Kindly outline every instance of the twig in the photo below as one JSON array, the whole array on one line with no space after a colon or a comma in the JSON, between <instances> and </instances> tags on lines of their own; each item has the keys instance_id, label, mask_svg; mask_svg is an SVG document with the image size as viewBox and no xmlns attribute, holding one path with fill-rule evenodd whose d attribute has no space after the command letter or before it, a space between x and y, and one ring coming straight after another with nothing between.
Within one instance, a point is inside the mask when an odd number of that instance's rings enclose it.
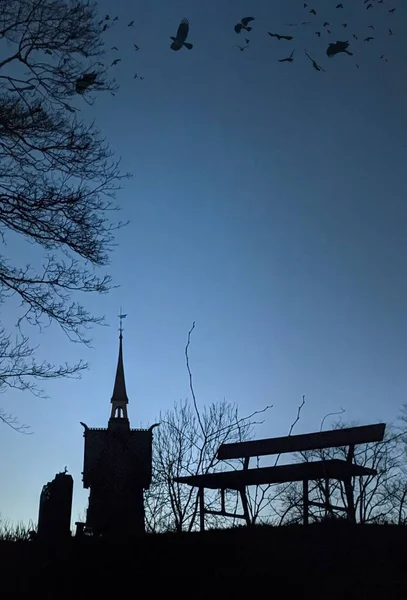
<instances>
[{"instance_id":1,"label":"twig","mask_svg":"<svg viewBox=\"0 0 407 600\"><path fill-rule=\"evenodd\" d=\"M195 322L194 320L192 326L188 333L188 337L187 342L185 349L186 364L188 372L189 378L189 385L193 401L194 407L197 417L199 425L201 429L203 435L205 435L205 431L202 422L200 413L197 405L196 398L193 386L192 374L189 363L189 358L188 351L190 343L190 338L191 334L195 327Z\"/></svg>"},{"instance_id":2,"label":"twig","mask_svg":"<svg viewBox=\"0 0 407 600\"><path fill-rule=\"evenodd\" d=\"M302 396L302 401L298 408L297 413L296 419L294 421L291 425L288 435L288 437L291 436L293 430L298 421L299 421L301 412L302 409L305 404L305 395ZM278 461L281 456L281 451L278 455L274 464L274 466L277 466Z\"/></svg>"},{"instance_id":3,"label":"twig","mask_svg":"<svg viewBox=\"0 0 407 600\"><path fill-rule=\"evenodd\" d=\"M0 421L1 421L15 431L24 435L31 435L34 433L31 431L29 431L29 426L22 424L23 425L18 424L17 418L12 416L11 414L5 414L0 408Z\"/></svg>"},{"instance_id":4,"label":"twig","mask_svg":"<svg viewBox=\"0 0 407 600\"><path fill-rule=\"evenodd\" d=\"M327 417L336 415L340 415L346 412L346 410L341 407L340 411L327 413L323 418L321 422L320 428L320 432L322 431L323 425Z\"/></svg>"}]
</instances>

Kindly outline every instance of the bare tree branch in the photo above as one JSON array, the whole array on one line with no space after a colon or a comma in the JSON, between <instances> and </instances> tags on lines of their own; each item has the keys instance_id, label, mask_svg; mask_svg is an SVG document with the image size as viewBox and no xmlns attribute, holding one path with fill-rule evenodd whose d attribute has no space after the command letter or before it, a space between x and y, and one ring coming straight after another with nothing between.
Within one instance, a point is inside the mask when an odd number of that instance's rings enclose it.
<instances>
[{"instance_id":1,"label":"bare tree branch","mask_svg":"<svg viewBox=\"0 0 407 600\"><path fill-rule=\"evenodd\" d=\"M35 348L30 346L24 327L34 326L40 329L56 323L70 340L87 344L91 341L86 333L94 324L104 324L103 316L95 316L79 303L79 294L107 293L113 286L109 275L98 276L96 269L107 266L114 243L114 233L125 224L110 220L118 208L112 201L123 177L113 153L93 122L85 123L78 116L81 102L94 103L96 93L117 89L116 83L108 78L107 68L102 63L105 54L101 24L97 22L96 4L87 0L2 0L0 15L0 192L0 304L13 298L19 301L20 313L17 319L19 338L13 343L4 327L0 329L0 390L9 387L42 393L31 381L78 375L87 366L82 361L72 366L56 366L46 362L39 364L34 361ZM7 254L7 238L16 235L40 249L44 258L30 259L30 264L23 265Z\"/></svg>"}]
</instances>

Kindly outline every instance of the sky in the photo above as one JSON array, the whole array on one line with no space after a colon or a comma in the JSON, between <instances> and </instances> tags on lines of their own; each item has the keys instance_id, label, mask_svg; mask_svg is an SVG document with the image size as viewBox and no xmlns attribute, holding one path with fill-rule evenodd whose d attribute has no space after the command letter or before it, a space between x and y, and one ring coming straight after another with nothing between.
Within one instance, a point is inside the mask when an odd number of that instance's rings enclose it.
<instances>
[{"instance_id":1,"label":"sky","mask_svg":"<svg viewBox=\"0 0 407 600\"><path fill-rule=\"evenodd\" d=\"M85 121L93 118L132 177L124 182L116 198L129 225L119 232L108 270L118 288L105 295L81 299L94 314L105 315L107 326L92 329L92 348L70 343L56 326L30 333L33 344L38 345L38 357L57 362L87 360L90 366L80 380L46 381L47 400L9 390L0 397L0 405L31 427L32 435L23 436L0 424L0 514L11 522L37 520L40 488L66 466L74 479L73 522L84 515L89 492L82 490L83 438L80 420L95 428L107 426L118 352L118 313L124 311L124 359L131 426L148 427L177 401L191 396L184 353L189 329L195 320L189 355L199 406L223 400L238 404L241 416L273 404L254 434L260 438L287 434L303 395L307 398L295 433L318 431L324 414L344 409L343 420L363 424L395 421L406 398L407 315L406 242L407 237L406 178L407 83L405 78L406 48L403 39L407 8L400 0L387 0L367 11L362 1L346 0L339 17L335 0L308 2L318 13L312 16L299 0L207 0L151 0L133 3L105 0L99 3L101 18L107 13L120 18L105 35L111 58L123 58L111 71L121 87L114 97L104 93L92 107L80 104ZM339 54L330 60L325 54L328 37L314 35L324 19L331 23L332 40L349 40L354 56ZM189 18L192 50L170 51L170 39L182 18ZM255 17L247 51L237 49L247 35L234 33L234 23L246 15ZM25 264L33 247L10 238L8 248L15 262ZM18 310L11 304L2 306L2 321L12 325ZM292 43L268 37L267 31L296 36ZM316 71L304 54L304 48L326 71ZM319 23L291 28L287 24L315 19ZM293 63L278 63L295 48ZM369 42L360 41L370 34L376 38Z\"/></svg>"}]
</instances>

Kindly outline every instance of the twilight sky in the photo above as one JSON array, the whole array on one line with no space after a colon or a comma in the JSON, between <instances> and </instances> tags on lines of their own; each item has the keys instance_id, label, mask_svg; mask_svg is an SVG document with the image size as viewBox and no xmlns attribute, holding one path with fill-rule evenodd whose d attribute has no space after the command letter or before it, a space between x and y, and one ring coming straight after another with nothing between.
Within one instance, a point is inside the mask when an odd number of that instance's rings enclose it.
<instances>
[{"instance_id":1,"label":"twilight sky","mask_svg":"<svg viewBox=\"0 0 407 600\"><path fill-rule=\"evenodd\" d=\"M197 321L189 352L199 404L225 399L238 403L242 416L273 403L257 436L286 435L304 393L307 400L296 433L317 430L325 413L345 409L344 420L364 423L395 420L406 398L407 312L406 243L407 236L406 179L407 87L405 73L407 54L404 42L407 7L401 0L385 0L367 12L361 0L343 0L344 11L335 10L336 0L309 0L318 17L309 14L300 0L184 0L104 1L100 3L101 19L106 12L120 19L107 33L106 45L119 47L109 58L123 57L111 71L122 87L115 97L103 94L92 108L78 101L84 119L94 118L122 162L123 170L133 174L116 197L128 226L119 233L109 269L119 287L106 296L82 298L87 307L106 317L108 327L94 329L92 349L70 343L56 327L30 332L39 356L57 362L87 360L91 365L80 380L46 381L47 400L8 391L0 397L0 405L31 426L34 435L22 436L0 425L0 464L1 516L12 521L36 519L41 486L66 466L75 479L73 521L85 510L88 493L82 489L83 442L81 421L98 428L107 425L118 351L118 316L120 305L128 316L124 322L124 356L131 426L149 426L177 400L190 396L183 349L193 320ZM183 16L189 18L192 50L170 51L170 40ZM255 16L248 51L241 52L234 46L245 41L232 28L242 16ZM6 250L16 263L27 263L33 248L10 237ZM350 40L353 57L342 54L329 60L325 54L328 41ZM2 306L2 322L13 325L17 311L11 304ZM293 42L271 40L266 31L295 35ZM325 20L331 23L332 36L314 36ZM304 55L304 47L325 70L318 73ZM313 19L319 26L289 27L283 25ZM295 47L294 62L279 64ZM370 34L376 38L369 42L360 41ZM137 71L145 80L132 79ZM135 28L125 27L134 18Z\"/></svg>"}]
</instances>

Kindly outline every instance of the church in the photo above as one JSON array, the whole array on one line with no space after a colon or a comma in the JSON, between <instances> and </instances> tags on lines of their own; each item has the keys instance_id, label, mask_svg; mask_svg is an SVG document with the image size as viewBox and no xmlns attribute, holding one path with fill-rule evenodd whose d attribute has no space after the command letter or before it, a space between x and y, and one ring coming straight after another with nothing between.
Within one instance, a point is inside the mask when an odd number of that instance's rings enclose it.
<instances>
[{"instance_id":1,"label":"church","mask_svg":"<svg viewBox=\"0 0 407 600\"><path fill-rule=\"evenodd\" d=\"M147 429L131 429L127 409L129 402L126 389L123 358L123 337L122 320L124 316L120 314L119 345L118 360L111 402L111 410L107 428L93 428L81 423L84 428L84 447L83 487L90 490L85 528L95 536L112 537L132 536L144 533L145 529L143 492L150 487L152 475L152 446L154 425Z\"/></svg>"}]
</instances>

